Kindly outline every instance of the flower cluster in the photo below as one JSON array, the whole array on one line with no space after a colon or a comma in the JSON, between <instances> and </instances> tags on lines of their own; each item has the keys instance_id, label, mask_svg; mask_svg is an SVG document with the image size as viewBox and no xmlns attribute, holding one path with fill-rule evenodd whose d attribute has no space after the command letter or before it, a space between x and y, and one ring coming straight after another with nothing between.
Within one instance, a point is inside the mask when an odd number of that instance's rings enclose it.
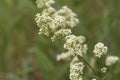
<instances>
[{"instance_id":1,"label":"flower cluster","mask_svg":"<svg viewBox=\"0 0 120 80\"><path fill-rule=\"evenodd\" d=\"M78 16L73 12L71 12L73 11L66 6L63 6L61 10L60 8L60 10L56 12L56 16L57 15L65 16L65 26L68 27L72 28L76 26L77 23L78 25L79 21L76 17Z\"/></svg>"},{"instance_id":2,"label":"flower cluster","mask_svg":"<svg viewBox=\"0 0 120 80\"><path fill-rule=\"evenodd\" d=\"M53 0L37 0L36 3L37 3L37 7L39 8L48 7L52 7L50 6L56 2Z\"/></svg>"},{"instance_id":3,"label":"flower cluster","mask_svg":"<svg viewBox=\"0 0 120 80\"><path fill-rule=\"evenodd\" d=\"M103 46L105 45L101 42L100 42L96 44L94 50L93 51L95 54L95 56L100 58L101 56L106 54L108 49L107 46ZM117 60L118 62L119 58L120 57L114 56L107 56L106 61L105 62L107 66L111 66L111 65L116 63ZM102 68L101 71L105 72L106 68Z\"/></svg>"},{"instance_id":4,"label":"flower cluster","mask_svg":"<svg viewBox=\"0 0 120 80\"><path fill-rule=\"evenodd\" d=\"M104 67L102 68L101 69L102 73L104 73L108 70L106 69L108 68Z\"/></svg>"},{"instance_id":5,"label":"flower cluster","mask_svg":"<svg viewBox=\"0 0 120 80\"><path fill-rule=\"evenodd\" d=\"M111 66L111 65L116 63L117 60L118 62L119 58L120 57L114 56L108 56L106 60L106 64L107 66Z\"/></svg>"},{"instance_id":6,"label":"flower cluster","mask_svg":"<svg viewBox=\"0 0 120 80\"><path fill-rule=\"evenodd\" d=\"M87 44L84 44L86 40L84 36L78 36L72 35L71 29L76 26L79 22L78 18L77 20L77 15L70 9L66 6L63 6L61 9L57 10L51 6L54 2L53 0L38 0L36 1L38 8L44 9L43 10L42 12L37 14L35 19L37 24L37 27L38 25L40 29L39 30L39 34L44 34L42 35L50 36L52 41L56 40L57 39L64 39L65 41L64 48L68 51L57 55L57 59L58 61L64 59L65 59L73 55L75 56L78 55L83 56L81 55L84 55L82 54L87 52ZM83 73L82 71L84 66L82 62L78 62L78 63L71 64L70 67L70 79L73 80L78 80L79 77L79 80L83 79L81 78L83 77L78 75ZM75 77L76 75L76 79Z\"/></svg>"},{"instance_id":7,"label":"flower cluster","mask_svg":"<svg viewBox=\"0 0 120 80\"><path fill-rule=\"evenodd\" d=\"M52 38L51 36L52 41L56 40L54 39L64 38L66 36L70 35L72 33L71 30L72 29L60 29L60 30L55 32L53 36Z\"/></svg>"},{"instance_id":8,"label":"flower cluster","mask_svg":"<svg viewBox=\"0 0 120 80\"><path fill-rule=\"evenodd\" d=\"M53 0L37 0L36 3L38 8L42 8L39 10L43 10L39 13L37 13L35 20L37 25L40 29L39 30L39 34L45 35L51 38L52 41L54 41L58 39L61 39L65 41L63 48L67 51L57 55L57 59L58 61L66 59L70 57L71 56L73 56L73 58L70 64L70 77L69 75L70 80L81 80L83 79L82 74L83 76L83 70L85 66L81 59L83 59L84 62L88 62L84 60L83 55L87 53L88 47L87 49L86 39L85 37L81 35L82 36L77 36L73 35L71 29L76 26L79 22L78 18L77 20L77 15L70 9L66 6L63 6L61 9L57 10L51 6L56 2ZM93 51L94 52L96 57L101 58L101 56L106 54L108 49L107 46L103 46L105 45L101 42L100 42L96 44ZM112 66L110 65L117 63L115 62L119 60L119 58L115 56L108 56L106 60L106 65L108 66ZM101 70L102 73L104 73L108 70L107 69L106 67L102 67ZM90 68L92 67L87 63ZM96 78L91 79L94 80L96 80ZM94 71L93 68L92 70Z\"/></svg>"},{"instance_id":9,"label":"flower cluster","mask_svg":"<svg viewBox=\"0 0 120 80\"><path fill-rule=\"evenodd\" d=\"M85 67L82 61L81 63L77 57L74 57L74 58L70 64L70 76L69 76L71 80L82 80L82 76L84 67Z\"/></svg>"},{"instance_id":10,"label":"flower cluster","mask_svg":"<svg viewBox=\"0 0 120 80\"><path fill-rule=\"evenodd\" d=\"M54 26L51 26L52 22L53 19L46 14L42 14L38 13L36 16L36 20L35 18L37 25L38 26L40 27L39 32L39 34L43 34L49 36L53 31L52 27Z\"/></svg>"},{"instance_id":11,"label":"flower cluster","mask_svg":"<svg viewBox=\"0 0 120 80\"><path fill-rule=\"evenodd\" d=\"M80 36L70 35L68 36L66 36L66 43L64 44L64 48L68 50L69 52L76 53L73 55L78 55L82 56L84 52L85 54L87 51L87 44L84 44L84 43L86 40L84 36Z\"/></svg>"},{"instance_id":12,"label":"flower cluster","mask_svg":"<svg viewBox=\"0 0 120 80\"><path fill-rule=\"evenodd\" d=\"M99 58L103 55L107 53L108 48L105 46L104 45L102 42L100 42L96 44L93 51L95 54L95 56L99 57Z\"/></svg>"},{"instance_id":13,"label":"flower cluster","mask_svg":"<svg viewBox=\"0 0 120 80\"><path fill-rule=\"evenodd\" d=\"M54 2L54 0L38 0L36 1L38 8L44 9L43 10L42 12L37 14L35 19L37 24L38 27L39 25L40 31L39 29L39 34L42 34L48 36L54 36L50 38L54 41L54 39L58 38L59 37L57 36L62 37L58 35L62 35L64 37L69 35L67 34L71 34L71 30L67 30L70 29L76 26L79 22L78 18L77 20L77 15L70 9L66 6L62 7L61 9L57 10L51 6Z\"/></svg>"},{"instance_id":14,"label":"flower cluster","mask_svg":"<svg viewBox=\"0 0 120 80\"><path fill-rule=\"evenodd\" d=\"M72 55L74 54L71 52L64 52L62 53L57 55L57 59L58 61L67 59L68 58Z\"/></svg>"}]
</instances>

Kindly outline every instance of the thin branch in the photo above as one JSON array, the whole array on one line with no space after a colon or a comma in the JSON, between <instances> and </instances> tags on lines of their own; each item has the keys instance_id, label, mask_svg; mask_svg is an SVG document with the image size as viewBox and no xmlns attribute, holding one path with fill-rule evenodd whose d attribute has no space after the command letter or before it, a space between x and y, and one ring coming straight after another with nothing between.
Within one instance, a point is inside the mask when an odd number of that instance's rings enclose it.
<instances>
[{"instance_id":1,"label":"thin branch","mask_svg":"<svg viewBox=\"0 0 120 80\"><path fill-rule=\"evenodd\" d=\"M99 75L92 67L83 57L79 56L77 56L78 58L83 60L89 67L96 75Z\"/></svg>"}]
</instances>

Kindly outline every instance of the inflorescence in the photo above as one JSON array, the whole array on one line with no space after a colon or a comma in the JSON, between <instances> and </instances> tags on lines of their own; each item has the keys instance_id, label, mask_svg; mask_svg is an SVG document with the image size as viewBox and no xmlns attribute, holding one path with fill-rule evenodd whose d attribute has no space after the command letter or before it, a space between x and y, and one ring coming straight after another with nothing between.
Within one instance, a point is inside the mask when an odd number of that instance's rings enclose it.
<instances>
[{"instance_id":1,"label":"inflorescence","mask_svg":"<svg viewBox=\"0 0 120 80\"><path fill-rule=\"evenodd\" d=\"M78 25L79 21L76 14L69 8L67 6L63 6L61 9L57 10L51 6L56 2L53 0L37 0L36 3L37 3L37 7L42 9L42 11L41 12L36 14L36 16L35 20L37 24L37 25L40 29L39 30L39 34L45 35L51 38L52 42L53 41L60 39L63 39L65 42L63 47L67 51L57 55L57 59L58 61L66 59L70 57L71 56L73 56L73 59L70 64L70 77L69 75L70 80L82 80L83 70L85 66L85 65L78 57L78 56L82 56L81 57L87 53L88 47L87 49L86 38L84 36L80 35L81 36L76 36L73 34L72 33L71 29ZM103 46L105 45L101 42L98 42L95 46L93 52L94 52L96 57L101 58L101 56L106 54L108 49L107 46ZM115 62L119 60L119 58L115 56L108 56L105 63L106 63L106 66L112 66L110 65L115 64ZM104 74L107 70L107 68L105 67L101 67L101 70ZM96 80L94 77L92 80Z\"/></svg>"}]
</instances>

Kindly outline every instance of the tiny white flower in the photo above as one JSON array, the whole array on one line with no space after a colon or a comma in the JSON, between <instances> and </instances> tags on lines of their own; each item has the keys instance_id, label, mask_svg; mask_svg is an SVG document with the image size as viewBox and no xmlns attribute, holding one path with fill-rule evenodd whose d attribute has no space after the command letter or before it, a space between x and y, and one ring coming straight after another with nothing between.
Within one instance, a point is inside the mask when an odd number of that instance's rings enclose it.
<instances>
[{"instance_id":1,"label":"tiny white flower","mask_svg":"<svg viewBox=\"0 0 120 80\"><path fill-rule=\"evenodd\" d=\"M93 78L92 80L98 80L94 78Z\"/></svg>"},{"instance_id":2,"label":"tiny white flower","mask_svg":"<svg viewBox=\"0 0 120 80\"><path fill-rule=\"evenodd\" d=\"M114 56L108 56L106 59L106 65L109 66L110 66L116 63L117 60L118 62L119 58L120 57Z\"/></svg>"},{"instance_id":3,"label":"tiny white flower","mask_svg":"<svg viewBox=\"0 0 120 80\"><path fill-rule=\"evenodd\" d=\"M82 80L83 68L84 70L85 64L84 66L83 62L78 62L78 59L76 57L71 61L70 66L70 77L69 75L70 79L71 80Z\"/></svg>"},{"instance_id":4,"label":"tiny white flower","mask_svg":"<svg viewBox=\"0 0 120 80\"><path fill-rule=\"evenodd\" d=\"M58 61L66 59L70 57L73 53L69 52L64 52L62 53L57 55L57 59Z\"/></svg>"},{"instance_id":5,"label":"tiny white flower","mask_svg":"<svg viewBox=\"0 0 120 80\"><path fill-rule=\"evenodd\" d=\"M56 2L53 0L47 0L45 4L47 8L48 7L52 7L50 6Z\"/></svg>"},{"instance_id":6,"label":"tiny white flower","mask_svg":"<svg viewBox=\"0 0 120 80\"><path fill-rule=\"evenodd\" d=\"M42 14L38 13L36 16L35 21L36 19L37 27L38 25L40 29L39 30L39 34L42 34L48 36L53 32L53 28L52 30L51 26L53 19L49 16L47 15L49 14Z\"/></svg>"},{"instance_id":7,"label":"tiny white flower","mask_svg":"<svg viewBox=\"0 0 120 80\"><path fill-rule=\"evenodd\" d=\"M46 14L50 15L56 11L53 7L49 7L47 8L42 11L42 14Z\"/></svg>"},{"instance_id":8,"label":"tiny white flower","mask_svg":"<svg viewBox=\"0 0 120 80\"><path fill-rule=\"evenodd\" d=\"M36 0L37 6L39 8L41 8L45 6L45 1L47 0Z\"/></svg>"},{"instance_id":9,"label":"tiny white flower","mask_svg":"<svg viewBox=\"0 0 120 80\"><path fill-rule=\"evenodd\" d=\"M101 71L102 73L106 73L107 69L108 68L104 67L100 69L102 70Z\"/></svg>"},{"instance_id":10,"label":"tiny white flower","mask_svg":"<svg viewBox=\"0 0 120 80\"><path fill-rule=\"evenodd\" d=\"M50 6L56 2L53 0L36 0L37 6L39 8L48 7L52 7Z\"/></svg>"},{"instance_id":11,"label":"tiny white flower","mask_svg":"<svg viewBox=\"0 0 120 80\"><path fill-rule=\"evenodd\" d=\"M54 39L59 39L63 38L64 40L64 38L72 33L71 30L72 29L60 29L60 30L55 32L53 36L52 38L51 36L52 41L56 40Z\"/></svg>"},{"instance_id":12,"label":"tiny white flower","mask_svg":"<svg viewBox=\"0 0 120 80\"><path fill-rule=\"evenodd\" d=\"M70 52L72 52L76 54L77 55L78 55L82 56L84 52L85 54L87 51L87 45L83 43L86 41L86 40L84 36L80 36L70 35L68 36L66 36L66 43L64 44L64 48L68 50Z\"/></svg>"},{"instance_id":13,"label":"tiny white flower","mask_svg":"<svg viewBox=\"0 0 120 80\"><path fill-rule=\"evenodd\" d=\"M78 18L77 20L77 15L70 9L66 6L63 6L62 9L58 10L55 14L57 15L61 15L65 17L65 22L63 23L67 24L65 25L71 28L75 27L79 22Z\"/></svg>"},{"instance_id":14,"label":"tiny white flower","mask_svg":"<svg viewBox=\"0 0 120 80\"><path fill-rule=\"evenodd\" d=\"M64 16L57 15L56 17L55 15L54 24L55 22L56 26L61 26L65 24L63 24L65 20Z\"/></svg>"},{"instance_id":15,"label":"tiny white flower","mask_svg":"<svg viewBox=\"0 0 120 80\"><path fill-rule=\"evenodd\" d=\"M102 55L106 54L108 49L107 46L103 46L105 45L101 42L98 42L95 46L93 52L96 54L94 55L100 58Z\"/></svg>"}]
</instances>

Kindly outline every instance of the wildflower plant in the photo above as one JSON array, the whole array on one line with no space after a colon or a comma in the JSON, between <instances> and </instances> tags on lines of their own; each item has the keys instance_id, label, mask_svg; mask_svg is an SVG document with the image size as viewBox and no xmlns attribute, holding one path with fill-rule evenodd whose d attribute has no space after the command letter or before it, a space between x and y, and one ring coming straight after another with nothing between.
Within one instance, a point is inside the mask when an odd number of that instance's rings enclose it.
<instances>
[{"instance_id":1,"label":"wildflower plant","mask_svg":"<svg viewBox=\"0 0 120 80\"><path fill-rule=\"evenodd\" d=\"M90 70L87 72L93 73L87 77L89 77L89 80L105 80L106 76L107 76L107 72L109 72L109 67L116 63L119 59L119 57L115 56L107 56L108 47L103 44L105 43L99 42L97 43L94 48L93 53L94 62L96 59L96 57L99 61L104 55L106 59L104 62L99 68L95 68L95 66L92 66L90 60L86 60L87 54L88 46L87 48L86 40L85 36L82 35L78 36L74 35L71 30L72 29L77 25L78 25L79 21L76 14L69 8L67 6L63 6L63 7L57 10L51 5L55 3L55 1L53 0L37 0L36 3L37 3L37 7L41 9L40 13L37 13L36 16L35 20L39 29L39 34L47 36L53 41L58 40L64 40L64 42L65 42L63 46L66 51L62 53L57 55L57 59L58 61L68 59L66 58L72 57L72 59L70 63L70 68L69 73L70 71L69 79L72 80L84 80L84 76L88 76L84 73L84 69L88 67L85 66L87 66L93 71L91 72ZM95 59L94 57L95 54Z\"/></svg>"}]
</instances>

